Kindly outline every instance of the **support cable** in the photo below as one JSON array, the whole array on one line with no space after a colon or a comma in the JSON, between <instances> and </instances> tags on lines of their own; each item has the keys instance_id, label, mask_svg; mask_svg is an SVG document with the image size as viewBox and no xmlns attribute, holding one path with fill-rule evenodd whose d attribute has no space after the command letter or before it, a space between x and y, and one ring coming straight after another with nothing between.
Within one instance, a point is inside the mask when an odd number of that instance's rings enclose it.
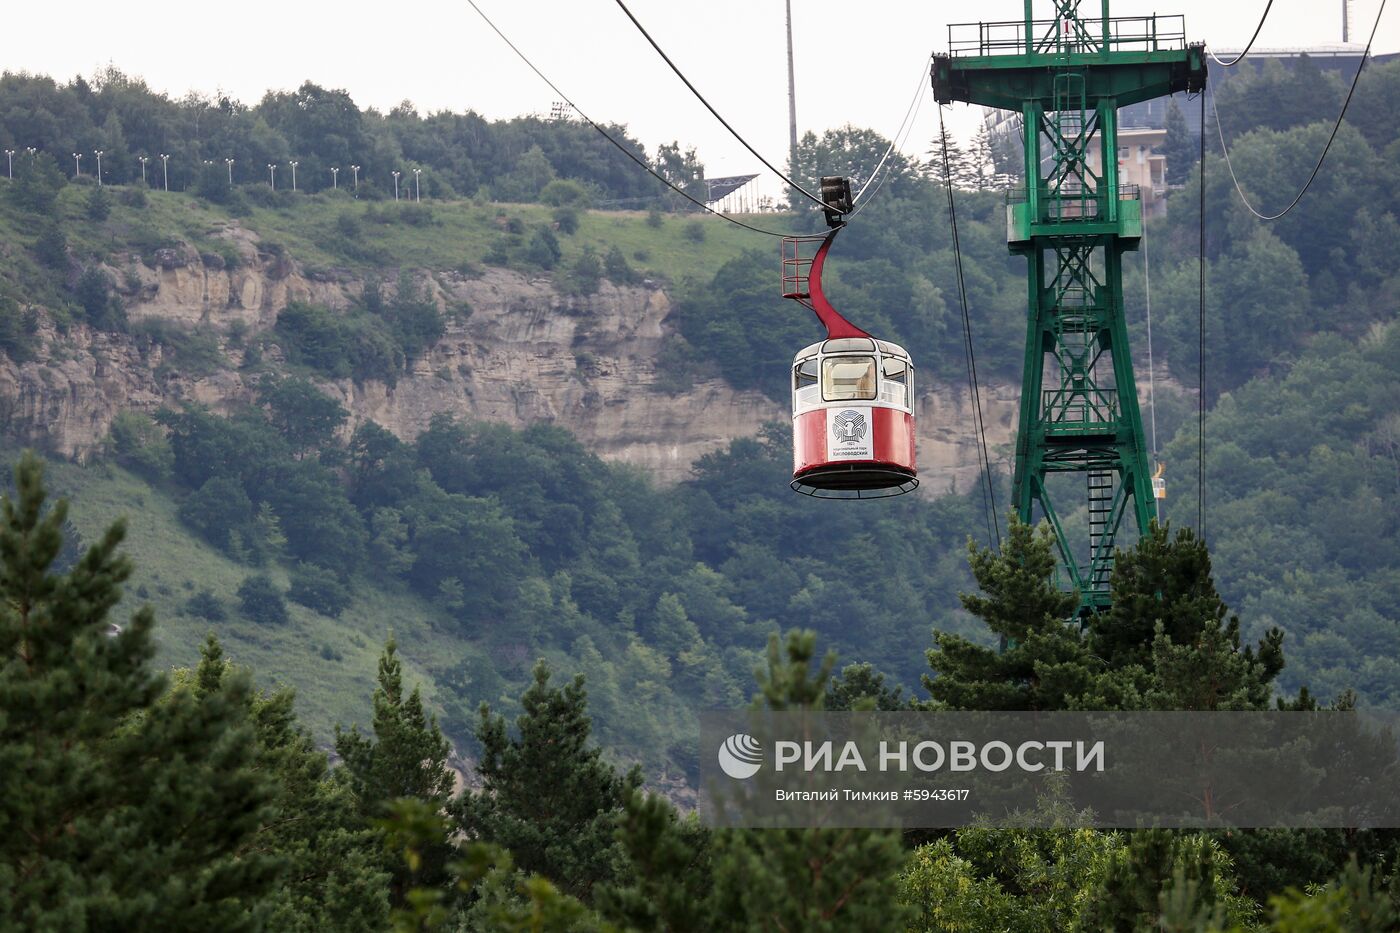
<instances>
[{"instance_id":1,"label":"support cable","mask_svg":"<svg viewBox=\"0 0 1400 933\"><path fill-rule=\"evenodd\" d=\"M467 0L468 4L517 56L527 66L586 122L616 148L645 171L690 202L703 210L737 226L765 235L778 237L797 236L801 234L773 231L754 226L715 210L677 186L660 174L650 165L627 148L587 115L509 39L481 9L474 0Z\"/></svg>"},{"instance_id":2,"label":"support cable","mask_svg":"<svg viewBox=\"0 0 1400 933\"><path fill-rule=\"evenodd\" d=\"M1198 475L1197 534L1203 542L1205 535L1203 520L1205 495L1203 430L1205 398L1204 359L1205 283L1206 244L1204 211L1205 207L1205 94L1204 89L1200 94L1200 111L1201 119L1200 150L1198 167L1199 181L1198 220L1198 441L1197 449Z\"/></svg>"},{"instance_id":3,"label":"support cable","mask_svg":"<svg viewBox=\"0 0 1400 933\"><path fill-rule=\"evenodd\" d=\"M1370 58L1370 50L1387 1L1382 0L1363 54L1342 107L1327 142L1312 171L1302 188L1285 209L1275 214L1269 215L1262 213L1252 205L1242 189L1232 165L1230 155L1225 143L1215 95L1211 93L1212 105L1221 149L1235 189L1244 206L1258 219L1266 221L1277 220L1291 211L1302 199L1320 172L1347 112L1365 65ZM1204 138L1204 104L1203 100L1201 133Z\"/></svg>"},{"instance_id":4,"label":"support cable","mask_svg":"<svg viewBox=\"0 0 1400 933\"><path fill-rule=\"evenodd\" d=\"M929 87L926 77L927 73L922 62L915 93L908 106L900 126L892 136L890 144L873 170L853 199L856 209L850 216L858 214L864 203L863 199L866 191L875 180L891 155L898 149L902 152L902 138L906 137L911 130L922 102L923 96ZM872 193L872 199L883 185L883 181Z\"/></svg>"},{"instance_id":5,"label":"support cable","mask_svg":"<svg viewBox=\"0 0 1400 933\"><path fill-rule=\"evenodd\" d=\"M829 208L823 200L800 185L773 165L761 154L712 106L636 18L623 0L614 0L632 23L677 76L714 117L753 155L765 166L793 189L799 192L824 209Z\"/></svg>"},{"instance_id":6,"label":"support cable","mask_svg":"<svg viewBox=\"0 0 1400 933\"><path fill-rule=\"evenodd\" d=\"M919 90L911 104L912 113L906 113L906 123L902 125L889 151L897 151L902 155L906 141L914 129L924 96L928 91L928 85L921 79ZM891 172L886 172L875 186L869 197L865 197L865 191L875 179L874 172L862 187L855 199L855 209L847 219L849 221L859 214L867 204L874 200L890 177ZM885 164L883 157L880 164ZM876 170L878 174L879 165Z\"/></svg>"},{"instance_id":7,"label":"support cable","mask_svg":"<svg viewBox=\"0 0 1400 933\"><path fill-rule=\"evenodd\" d=\"M1239 63L1248 54L1259 35L1272 7L1273 0L1268 0L1260 20L1245 49L1229 61L1224 61L1211 52L1211 58L1218 64L1225 67L1231 67Z\"/></svg>"},{"instance_id":8,"label":"support cable","mask_svg":"<svg viewBox=\"0 0 1400 933\"><path fill-rule=\"evenodd\" d=\"M1155 398L1155 371L1153 347L1150 277L1150 262L1148 246L1148 233L1147 212L1143 211L1141 245L1142 249L1146 314L1146 327L1148 364L1150 440L1153 464L1157 463L1158 451ZM1161 505L1154 491L1153 501L1158 523L1162 522Z\"/></svg>"},{"instance_id":9,"label":"support cable","mask_svg":"<svg viewBox=\"0 0 1400 933\"><path fill-rule=\"evenodd\" d=\"M995 540L999 552L1002 547L1001 536L982 411L971 331L970 319L950 171L946 131L943 118L943 106L939 104L939 123L948 210L951 228L963 326L965 357L978 446L979 465L982 469L984 484L984 506L987 510L988 541Z\"/></svg>"}]
</instances>

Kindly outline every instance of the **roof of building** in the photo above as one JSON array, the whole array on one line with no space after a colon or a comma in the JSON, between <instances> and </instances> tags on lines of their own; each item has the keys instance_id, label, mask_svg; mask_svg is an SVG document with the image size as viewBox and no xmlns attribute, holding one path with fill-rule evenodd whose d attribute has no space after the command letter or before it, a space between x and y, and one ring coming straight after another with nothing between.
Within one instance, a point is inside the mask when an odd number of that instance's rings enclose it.
<instances>
[{"instance_id":1,"label":"roof of building","mask_svg":"<svg viewBox=\"0 0 1400 933\"><path fill-rule=\"evenodd\" d=\"M749 175L731 176L705 179L707 188L706 203L713 203L736 191L754 179L758 177L758 173Z\"/></svg>"}]
</instances>

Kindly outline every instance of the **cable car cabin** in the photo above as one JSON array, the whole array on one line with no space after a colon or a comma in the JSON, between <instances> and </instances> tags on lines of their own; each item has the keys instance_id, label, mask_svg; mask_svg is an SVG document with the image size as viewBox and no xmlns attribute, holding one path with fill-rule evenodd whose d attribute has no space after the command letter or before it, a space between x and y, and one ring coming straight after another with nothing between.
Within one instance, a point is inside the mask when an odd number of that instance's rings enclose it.
<instances>
[{"instance_id":1,"label":"cable car cabin","mask_svg":"<svg viewBox=\"0 0 1400 933\"><path fill-rule=\"evenodd\" d=\"M864 499L899 495L917 488L913 402L913 365L908 353L901 347L874 338L842 317L824 295L821 279L827 253L844 224L841 216L852 212L848 180L835 176L821 179L828 224L833 228L824 236L784 237L782 259L783 295L812 310L826 330L827 339L797 353L792 372L794 474L790 488L803 494L824 498ZM804 257L804 247L816 247L814 252Z\"/></svg>"},{"instance_id":2,"label":"cable car cabin","mask_svg":"<svg viewBox=\"0 0 1400 933\"><path fill-rule=\"evenodd\" d=\"M897 345L867 337L833 338L806 348L796 356L793 368L793 404L794 476L791 486L796 491L821 498L875 498L902 494L917 487L913 409L913 367L907 352Z\"/></svg>"}]
</instances>

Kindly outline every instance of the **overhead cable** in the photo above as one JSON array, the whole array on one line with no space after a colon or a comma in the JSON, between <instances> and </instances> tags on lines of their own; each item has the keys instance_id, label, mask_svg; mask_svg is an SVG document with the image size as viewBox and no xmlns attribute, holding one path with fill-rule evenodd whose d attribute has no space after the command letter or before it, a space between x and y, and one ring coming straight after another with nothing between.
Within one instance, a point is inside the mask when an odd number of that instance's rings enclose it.
<instances>
[{"instance_id":1,"label":"overhead cable","mask_svg":"<svg viewBox=\"0 0 1400 933\"><path fill-rule=\"evenodd\" d=\"M1205 492L1204 475L1204 452L1203 433L1205 404L1204 343L1206 278L1205 203L1205 91L1200 94L1200 110L1202 131L1200 135L1198 210L1198 438L1197 450L1198 468L1197 534L1204 542L1205 532L1203 521Z\"/></svg>"},{"instance_id":2,"label":"overhead cable","mask_svg":"<svg viewBox=\"0 0 1400 933\"><path fill-rule=\"evenodd\" d=\"M480 17L523 62L587 123L621 152L644 170L688 201L706 211L732 224L758 233L776 237L800 235L763 229L741 221L711 208L661 175L650 165L626 147L588 116L507 37L481 9L474 0L466 1Z\"/></svg>"},{"instance_id":3,"label":"overhead cable","mask_svg":"<svg viewBox=\"0 0 1400 933\"><path fill-rule=\"evenodd\" d=\"M852 219L862 211L867 203L875 198L889 177L889 171L884 175L866 199L865 194L877 177L891 154L898 151L902 154L904 143L912 132L924 97L929 88L925 72L921 66L919 83L900 127L892 138L890 145L870 175L854 198L855 209L847 219Z\"/></svg>"},{"instance_id":4,"label":"overhead cable","mask_svg":"<svg viewBox=\"0 0 1400 933\"><path fill-rule=\"evenodd\" d=\"M854 198L858 205L861 199L891 155L898 147L900 138L905 135L928 87L925 68L921 65L919 76L914 95L911 99L901 123L899 127L891 137L890 144Z\"/></svg>"},{"instance_id":5,"label":"overhead cable","mask_svg":"<svg viewBox=\"0 0 1400 933\"><path fill-rule=\"evenodd\" d=\"M1268 0L1260 20L1245 49L1229 61L1224 61L1211 52L1211 56L1217 64L1226 67L1230 67L1239 63L1248 54L1259 35L1272 7L1273 0Z\"/></svg>"},{"instance_id":6,"label":"overhead cable","mask_svg":"<svg viewBox=\"0 0 1400 933\"><path fill-rule=\"evenodd\" d=\"M984 506L988 511L987 518L989 544L994 538L999 552L1002 546L1000 529L980 398L967 297L949 163L947 136L943 118L943 106L939 105L939 124L944 175L963 325L965 358L978 445L979 465L982 469L984 484Z\"/></svg>"},{"instance_id":7,"label":"overhead cable","mask_svg":"<svg viewBox=\"0 0 1400 933\"><path fill-rule=\"evenodd\" d=\"M649 43L693 94L720 123L753 155L765 166L793 189L823 208L828 207L821 198L813 194L777 168L752 146L708 101L641 24L622 0L614 0Z\"/></svg>"},{"instance_id":8,"label":"overhead cable","mask_svg":"<svg viewBox=\"0 0 1400 933\"><path fill-rule=\"evenodd\" d=\"M1370 57L1370 50L1387 1L1382 0L1363 54L1342 107L1327 142L1312 171L1302 188L1289 204L1280 212L1273 214L1264 214L1252 205L1241 187L1232 164L1229 151L1225 143L1215 95L1211 92L1211 100L1221 149L1235 189L1244 206L1258 219L1266 221L1277 220L1291 211L1302 199L1319 173L1342 124L1365 66ZM1200 131L1203 138L1205 132L1204 119ZM1202 107L1204 117L1204 101Z\"/></svg>"},{"instance_id":9,"label":"overhead cable","mask_svg":"<svg viewBox=\"0 0 1400 933\"><path fill-rule=\"evenodd\" d=\"M1144 211L1142 217L1142 226L1141 249L1143 264L1148 365L1150 433L1150 443L1153 461L1157 463L1158 453L1157 424L1155 401L1155 363L1154 359L1150 275L1150 263L1148 241L1148 212ZM1162 517L1161 500L1156 497L1154 491L1154 503L1157 521L1161 523Z\"/></svg>"}]
</instances>

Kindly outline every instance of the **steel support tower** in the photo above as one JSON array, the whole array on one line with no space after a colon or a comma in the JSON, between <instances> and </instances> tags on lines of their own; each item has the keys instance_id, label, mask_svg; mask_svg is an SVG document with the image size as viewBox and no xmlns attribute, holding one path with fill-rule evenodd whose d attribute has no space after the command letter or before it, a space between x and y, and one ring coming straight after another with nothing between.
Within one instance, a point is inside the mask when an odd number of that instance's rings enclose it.
<instances>
[{"instance_id":1,"label":"steel support tower","mask_svg":"<svg viewBox=\"0 0 1400 933\"><path fill-rule=\"evenodd\" d=\"M1122 255L1138 247L1142 233L1142 203L1138 187L1119 183L1117 108L1180 91L1202 92L1207 74L1203 45L1186 43L1182 16L1110 17L1108 0L1053 0L1053 18L1034 19L1035 0L1026 0L1022 21L950 25L948 54L933 56L932 83L939 104L960 101L1019 113L1026 184L1007 193L1006 216L1009 250L1028 259L1028 324L1013 478L1013 502L1022 521L1047 520L1054 529L1067 582L1080 594L1080 618L1107 607L1116 540L1126 518L1143 534L1153 516L1151 477L1126 328L1122 282ZM1074 500L1088 504L1081 523ZM1071 515L1079 533L1066 534Z\"/></svg>"}]
</instances>

